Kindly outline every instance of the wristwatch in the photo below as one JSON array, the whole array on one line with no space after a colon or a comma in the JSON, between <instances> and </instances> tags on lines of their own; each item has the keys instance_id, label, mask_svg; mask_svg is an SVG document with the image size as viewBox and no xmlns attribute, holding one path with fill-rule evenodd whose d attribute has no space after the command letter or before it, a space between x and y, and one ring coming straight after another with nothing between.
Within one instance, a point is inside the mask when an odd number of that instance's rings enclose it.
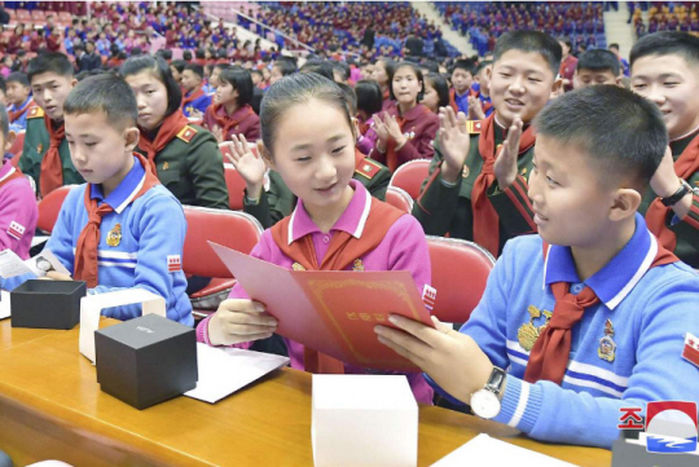
<instances>
[{"instance_id":1,"label":"wristwatch","mask_svg":"<svg viewBox=\"0 0 699 467\"><path fill-rule=\"evenodd\" d=\"M481 418L490 419L494 418L500 412L501 406L500 396L506 377L506 372L498 367L494 366L490 376L484 388L472 393L470 405L473 412Z\"/></svg>"},{"instance_id":2,"label":"wristwatch","mask_svg":"<svg viewBox=\"0 0 699 467\"><path fill-rule=\"evenodd\" d=\"M667 197L661 199L662 204L668 207L672 206L682 199L687 194L692 191L691 185L685 180L681 178L681 184L675 193Z\"/></svg>"}]
</instances>

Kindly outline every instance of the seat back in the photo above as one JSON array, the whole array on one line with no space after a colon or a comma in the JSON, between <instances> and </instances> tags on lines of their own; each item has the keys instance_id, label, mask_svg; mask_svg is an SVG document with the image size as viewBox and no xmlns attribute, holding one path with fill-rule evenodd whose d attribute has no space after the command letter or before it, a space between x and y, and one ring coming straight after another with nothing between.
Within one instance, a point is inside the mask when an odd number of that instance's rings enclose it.
<instances>
[{"instance_id":1,"label":"seat back","mask_svg":"<svg viewBox=\"0 0 699 467\"><path fill-rule=\"evenodd\" d=\"M413 200L408 193L404 190L398 187L394 186L388 186L386 191L385 200L388 203L398 208L407 213L411 213L413 206Z\"/></svg>"},{"instance_id":2,"label":"seat back","mask_svg":"<svg viewBox=\"0 0 699 467\"><path fill-rule=\"evenodd\" d=\"M183 269L185 273L200 276L226 278L232 277L231 273L220 260L208 243L208 240L248 254L258 242L263 230L261 224L252 216L242 212L191 206L184 206L184 212L188 224L183 253Z\"/></svg>"},{"instance_id":3,"label":"seat back","mask_svg":"<svg viewBox=\"0 0 699 467\"><path fill-rule=\"evenodd\" d=\"M229 197L229 207L233 210L239 210L243 209L243 200L245 193L246 184L244 180L232 164L224 163L224 175Z\"/></svg>"},{"instance_id":4,"label":"seat back","mask_svg":"<svg viewBox=\"0 0 699 467\"><path fill-rule=\"evenodd\" d=\"M389 186L396 186L406 191L414 201L418 198L422 182L427 178L429 170L430 159L417 159L406 162L398 167L393 174L389 182Z\"/></svg>"},{"instance_id":5,"label":"seat back","mask_svg":"<svg viewBox=\"0 0 699 467\"><path fill-rule=\"evenodd\" d=\"M40 230L51 233L55 225L59 213L63 203L68 193L75 185L64 185L50 192L39 201L38 206L39 216L38 214L37 226Z\"/></svg>"},{"instance_id":6,"label":"seat back","mask_svg":"<svg viewBox=\"0 0 699 467\"><path fill-rule=\"evenodd\" d=\"M484 292L488 276L495 263L495 259L487 250L472 242L460 239L454 239L428 235L427 239L430 255L432 275L432 286L437 289L437 294L433 312L440 320L455 323L463 323L467 321L471 312L479 302Z\"/></svg>"}]
</instances>

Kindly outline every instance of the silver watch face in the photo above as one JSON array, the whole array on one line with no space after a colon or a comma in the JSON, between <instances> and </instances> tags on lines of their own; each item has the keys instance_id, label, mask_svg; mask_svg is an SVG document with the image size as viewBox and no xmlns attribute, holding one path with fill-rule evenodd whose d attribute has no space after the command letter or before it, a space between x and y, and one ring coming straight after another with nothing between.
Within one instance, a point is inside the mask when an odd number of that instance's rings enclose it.
<instances>
[{"instance_id":1,"label":"silver watch face","mask_svg":"<svg viewBox=\"0 0 699 467\"><path fill-rule=\"evenodd\" d=\"M471 398L471 408L474 413L480 417L487 419L493 418L500 412L501 404L497 396L492 392L486 389L481 389L473 394Z\"/></svg>"}]
</instances>

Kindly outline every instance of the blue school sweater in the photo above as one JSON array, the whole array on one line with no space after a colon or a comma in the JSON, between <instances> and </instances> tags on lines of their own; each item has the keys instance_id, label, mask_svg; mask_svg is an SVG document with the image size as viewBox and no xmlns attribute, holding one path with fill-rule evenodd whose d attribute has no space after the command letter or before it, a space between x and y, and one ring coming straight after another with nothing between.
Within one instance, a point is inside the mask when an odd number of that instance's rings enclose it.
<instances>
[{"instance_id":1,"label":"blue school sweater","mask_svg":"<svg viewBox=\"0 0 699 467\"><path fill-rule=\"evenodd\" d=\"M91 197L106 201L115 211L105 215L100 226L100 240L98 248L98 286L88 290L89 294L102 293L132 287L140 287L165 298L168 318L189 326L193 326L192 308L186 292L186 278L180 266L186 230L186 222L180 202L162 185L157 185L132 202L133 198L140 189L145 179L145 172L137 158L133 167L117 188L104 199L99 185L92 185ZM78 238L89 218L83 201L88 184L82 184L71 190L64 201L54 229L46 245L72 274ZM126 305L103 310L103 315L123 320L141 316L141 305ZM11 290L32 277L26 275L3 280L0 284L3 288Z\"/></svg>"},{"instance_id":2,"label":"blue school sweater","mask_svg":"<svg viewBox=\"0 0 699 467\"><path fill-rule=\"evenodd\" d=\"M621 407L643 407L649 401L676 400L699 401L699 369L681 357L686 331L699 336L699 275L684 263L680 262L648 269L657 251L657 242L647 229L642 216L636 214L636 231L625 247L603 268L583 283L579 279L568 247L551 245L545 260L539 235L521 236L508 241L489 278L483 298L460 331L472 337L495 365L507 370L508 375L500 413L493 419L514 427L538 440L607 447L619 436L618 426ZM561 385L548 381L529 383L523 380L529 353L527 339L518 339L518 332L525 336L528 322L537 327L546 324L545 310L552 311L556 302L548 285L558 281L571 282L571 293L578 293L588 284L595 292L602 302L585 310L582 320L573 326L570 359Z\"/></svg>"}]
</instances>

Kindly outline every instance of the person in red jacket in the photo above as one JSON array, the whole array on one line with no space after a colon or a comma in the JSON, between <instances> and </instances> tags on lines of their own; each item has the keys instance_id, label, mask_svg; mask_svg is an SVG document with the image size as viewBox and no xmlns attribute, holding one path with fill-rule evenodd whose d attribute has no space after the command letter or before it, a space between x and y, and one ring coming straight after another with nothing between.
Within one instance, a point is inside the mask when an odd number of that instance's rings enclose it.
<instances>
[{"instance_id":1,"label":"person in red jacket","mask_svg":"<svg viewBox=\"0 0 699 467\"><path fill-rule=\"evenodd\" d=\"M254 142L260 137L260 127L259 118L250 105L253 95L253 85L251 76L249 71L241 67L235 67L223 67L217 77L217 85L212 104L207 108L204 118L204 125L212 132L219 142L230 140L232 135L244 135L247 141Z\"/></svg>"}]
</instances>

